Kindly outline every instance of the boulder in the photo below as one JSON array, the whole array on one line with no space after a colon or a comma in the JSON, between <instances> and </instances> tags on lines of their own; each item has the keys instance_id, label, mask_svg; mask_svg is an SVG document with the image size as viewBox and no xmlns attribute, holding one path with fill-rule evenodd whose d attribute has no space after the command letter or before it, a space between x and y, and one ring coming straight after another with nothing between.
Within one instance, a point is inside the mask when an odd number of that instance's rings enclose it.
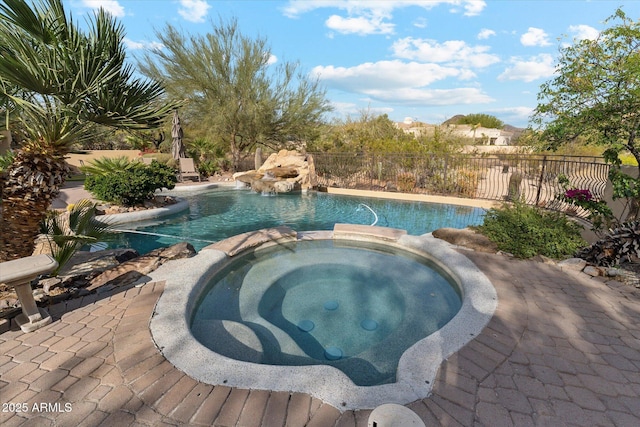
<instances>
[{"instance_id":1,"label":"boulder","mask_svg":"<svg viewBox=\"0 0 640 427\"><path fill-rule=\"evenodd\" d=\"M49 278L43 279L39 282L42 287L43 291L47 294L50 294L54 289L62 286L62 279L58 277L53 277Z\"/></svg>"},{"instance_id":2,"label":"boulder","mask_svg":"<svg viewBox=\"0 0 640 427\"><path fill-rule=\"evenodd\" d=\"M437 238L444 240L452 244L472 249L479 252L496 253L498 249L495 243L491 242L487 237L468 228L463 229L447 228L441 228L432 232L432 235Z\"/></svg>"},{"instance_id":3,"label":"boulder","mask_svg":"<svg viewBox=\"0 0 640 427\"><path fill-rule=\"evenodd\" d=\"M116 265L139 256L139 253L133 249L125 248L127 249L120 248L118 249L110 249L92 252L80 251L75 253L63 268L62 267L58 275L62 277L69 276L73 276L84 275L91 272L101 272Z\"/></svg>"},{"instance_id":4,"label":"boulder","mask_svg":"<svg viewBox=\"0 0 640 427\"><path fill-rule=\"evenodd\" d=\"M569 258L558 262L558 265L561 269L565 269L575 271L581 271L587 266L587 262L580 258Z\"/></svg>"},{"instance_id":5,"label":"boulder","mask_svg":"<svg viewBox=\"0 0 640 427\"><path fill-rule=\"evenodd\" d=\"M190 243L186 242L181 242L165 248L161 248L151 251L148 255L152 254L156 255L161 259L163 263L169 260L188 258L193 256L196 252L194 248Z\"/></svg>"},{"instance_id":6,"label":"boulder","mask_svg":"<svg viewBox=\"0 0 640 427\"><path fill-rule=\"evenodd\" d=\"M285 193L293 191L295 188L295 184L294 182L286 181L278 181L273 184L273 187L276 193Z\"/></svg>"},{"instance_id":7,"label":"boulder","mask_svg":"<svg viewBox=\"0 0 640 427\"><path fill-rule=\"evenodd\" d=\"M265 180L257 180L250 183L250 185L253 191L260 193L274 193L275 191L274 186L276 182L277 181Z\"/></svg>"},{"instance_id":8,"label":"boulder","mask_svg":"<svg viewBox=\"0 0 640 427\"><path fill-rule=\"evenodd\" d=\"M193 256L196 252L193 246L185 241L166 248L160 248L106 270L91 280L87 289L93 290L106 285L112 285L125 286L135 282L145 275L153 271L165 262L171 260L185 258Z\"/></svg>"},{"instance_id":9,"label":"boulder","mask_svg":"<svg viewBox=\"0 0 640 427\"><path fill-rule=\"evenodd\" d=\"M281 150L280 152L271 154L259 169L242 173L237 173L232 176L236 181L248 184L255 192L282 193L311 188L316 185L315 169L312 157L295 151Z\"/></svg>"}]
</instances>

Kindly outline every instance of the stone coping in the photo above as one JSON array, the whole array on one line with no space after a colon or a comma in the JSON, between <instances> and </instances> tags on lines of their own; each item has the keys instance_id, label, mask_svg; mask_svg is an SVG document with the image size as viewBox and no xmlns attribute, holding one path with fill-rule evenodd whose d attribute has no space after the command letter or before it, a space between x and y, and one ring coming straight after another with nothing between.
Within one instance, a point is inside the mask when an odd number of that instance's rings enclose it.
<instances>
[{"instance_id":1,"label":"stone coping","mask_svg":"<svg viewBox=\"0 0 640 427\"><path fill-rule=\"evenodd\" d=\"M440 330L421 340L405 351L399 362L396 383L365 387L356 385L339 369L323 365L301 366L272 366L239 361L220 355L208 349L195 339L190 331L190 320L197 300L212 277L229 262L230 258L224 251L209 247L202 250L194 257L184 260L167 262L149 275L152 281L166 281L166 287L156 306L150 325L153 339L165 358L181 371L204 383L251 389L307 393L341 410L373 408L384 403L406 404L428 396L439 368L443 361L478 335L490 320L497 306L497 293L488 279L468 258L456 251L447 243L426 234L421 236L404 235L389 244L420 254L434 261L457 282L463 294L462 307L456 316ZM322 230L316 238L340 238ZM300 233L299 239L314 239L314 232ZM375 226L369 240L383 242L376 234Z\"/></svg>"},{"instance_id":2,"label":"stone coping","mask_svg":"<svg viewBox=\"0 0 640 427\"><path fill-rule=\"evenodd\" d=\"M97 217L100 221L110 225L116 225L153 219L164 217L189 209L189 203L185 200L178 200L177 203L165 207L143 210L139 211L105 215Z\"/></svg>"},{"instance_id":3,"label":"stone coping","mask_svg":"<svg viewBox=\"0 0 640 427\"><path fill-rule=\"evenodd\" d=\"M206 183L202 183L184 184L176 185L173 189L169 190L164 190L159 194L171 194L175 192L185 192L205 190L210 190L222 186L226 186L235 185L232 183L230 184L222 182L218 183L208 183L204 182Z\"/></svg>"},{"instance_id":4,"label":"stone coping","mask_svg":"<svg viewBox=\"0 0 640 427\"><path fill-rule=\"evenodd\" d=\"M362 237L369 239L375 237L375 238L387 241L398 241L402 236L407 235L407 231L393 228L373 226L353 224L335 224L333 234L333 238L356 239Z\"/></svg>"},{"instance_id":5,"label":"stone coping","mask_svg":"<svg viewBox=\"0 0 640 427\"><path fill-rule=\"evenodd\" d=\"M256 247L268 242L295 241L298 233L286 226L279 227L249 232L234 236L203 248L203 250L209 249L214 250L218 250L223 252L230 257L235 255L248 249Z\"/></svg>"},{"instance_id":6,"label":"stone coping","mask_svg":"<svg viewBox=\"0 0 640 427\"><path fill-rule=\"evenodd\" d=\"M188 209L189 205L187 201L178 199L177 203L160 208L149 209L140 211L106 215L99 218L107 224L114 225L148 220L165 217ZM198 184L194 183L193 185L177 185L171 190L166 190L156 193L162 195L172 195L176 193L211 190L220 187L230 187L234 185L233 183L206 183Z\"/></svg>"},{"instance_id":7,"label":"stone coping","mask_svg":"<svg viewBox=\"0 0 640 427\"><path fill-rule=\"evenodd\" d=\"M387 199L433 203L473 207L488 209L499 206L501 202L487 200L462 198L456 197L419 194L395 192L390 192L367 190L348 189L333 187L327 187L327 194L333 194L364 197Z\"/></svg>"}]
</instances>

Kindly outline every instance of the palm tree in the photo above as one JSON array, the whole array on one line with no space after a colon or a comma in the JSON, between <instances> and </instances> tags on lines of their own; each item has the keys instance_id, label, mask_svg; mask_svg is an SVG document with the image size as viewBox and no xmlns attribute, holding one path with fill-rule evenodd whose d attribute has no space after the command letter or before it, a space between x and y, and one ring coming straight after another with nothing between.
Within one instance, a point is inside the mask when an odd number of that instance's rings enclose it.
<instances>
[{"instance_id":1,"label":"palm tree","mask_svg":"<svg viewBox=\"0 0 640 427\"><path fill-rule=\"evenodd\" d=\"M12 119L18 121L25 138L12 163L6 170L2 199L2 216L0 220L0 261L31 255L39 229L39 224L67 176L68 168L64 157L72 145L90 137L98 126L129 130L157 128L177 104L162 103L164 89L157 83L134 78L132 67L125 63L124 34L123 28L113 17L102 10L89 19L86 32L82 31L65 11L61 0L41 0L30 6L25 0L3 0L0 4L0 99L3 103L0 113L12 114Z\"/></svg>"},{"instance_id":2,"label":"palm tree","mask_svg":"<svg viewBox=\"0 0 640 427\"><path fill-rule=\"evenodd\" d=\"M51 272L51 276L56 276L76 252L84 245L100 246L101 240L109 236L111 225L97 220L95 216L97 205L89 200L83 199L77 203L68 206L68 212L51 211L40 225L42 234L46 236L52 256L58 262L58 266Z\"/></svg>"}]
</instances>

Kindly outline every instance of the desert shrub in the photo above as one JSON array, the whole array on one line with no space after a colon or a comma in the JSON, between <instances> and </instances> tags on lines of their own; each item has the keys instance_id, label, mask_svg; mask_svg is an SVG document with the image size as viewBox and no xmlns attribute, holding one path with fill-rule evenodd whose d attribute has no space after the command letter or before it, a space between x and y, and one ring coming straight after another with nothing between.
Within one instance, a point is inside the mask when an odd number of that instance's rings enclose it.
<instances>
[{"instance_id":1,"label":"desert shrub","mask_svg":"<svg viewBox=\"0 0 640 427\"><path fill-rule=\"evenodd\" d=\"M408 172L404 172L397 175L397 187L399 191L404 192L412 192L416 185L416 179L413 173Z\"/></svg>"},{"instance_id":2,"label":"desert shrub","mask_svg":"<svg viewBox=\"0 0 640 427\"><path fill-rule=\"evenodd\" d=\"M455 184L457 192L460 196L467 197L474 197L476 193L477 188L480 177L480 175L478 171L470 169L458 169L455 174Z\"/></svg>"},{"instance_id":3,"label":"desert shrub","mask_svg":"<svg viewBox=\"0 0 640 427\"><path fill-rule=\"evenodd\" d=\"M172 189L177 181L174 169L158 162L153 162L149 165L140 164L139 166L116 173L109 173L101 175L90 175L85 181L85 189L89 191L97 198L103 201L128 206L132 206L143 202L152 199L155 191L163 188Z\"/></svg>"},{"instance_id":4,"label":"desert shrub","mask_svg":"<svg viewBox=\"0 0 640 427\"><path fill-rule=\"evenodd\" d=\"M529 258L538 254L557 259L561 259L571 255L586 245L580 234L581 226L573 222L561 213L543 210L517 202L511 205L506 204L499 208L490 209L485 216L483 224L475 228L496 244L500 250L511 253L518 258Z\"/></svg>"},{"instance_id":5,"label":"desert shrub","mask_svg":"<svg viewBox=\"0 0 640 427\"><path fill-rule=\"evenodd\" d=\"M133 162L125 156L119 157L103 157L88 161L86 165L80 167L80 169L83 173L91 175L104 175L114 173L120 173L135 168L141 165L137 162Z\"/></svg>"},{"instance_id":6,"label":"desert shrub","mask_svg":"<svg viewBox=\"0 0 640 427\"><path fill-rule=\"evenodd\" d=\"M169 153L161 153L157 152L153 153L143 154L142 157L146 158L150 158L154 159L160 163L164 164L173 168L178 168L178 161Z\"/></svg>"},{"instance_id":7,"label":"desert shrub","mask_svg":"<svg viewBox=\"0 0 640 427\"><path fill-rule=\"evenodd\" d=\"M207 160L200 162L197 167L200 174L205 177L208 177L213 175L220 170L220 167L217 162L216 162L212 160Z\"/></svg>"}]
</instances>

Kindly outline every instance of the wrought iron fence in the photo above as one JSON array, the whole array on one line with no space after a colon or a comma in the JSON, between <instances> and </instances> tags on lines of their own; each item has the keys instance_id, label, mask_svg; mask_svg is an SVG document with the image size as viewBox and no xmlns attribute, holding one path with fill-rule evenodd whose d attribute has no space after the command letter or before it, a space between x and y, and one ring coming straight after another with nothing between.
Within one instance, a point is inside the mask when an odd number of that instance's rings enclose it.
<instances>
[{"instance_id":1,"label":"wrought iron fence","mask_svg":"<svg viewBox=\"0 0 640 427\"><path fill-rule=\"evenodd\" d=\"M558 200L557 197L563 190L558 178L562 176L567 178L571 186L582 189L587 189L598 199L603 199L608 177L609 167L601 158L544 155L503 154L490 156L477 156L460 154L442 155L411 155L395 154L375 155L344 153L312 153L319 186L438 195L494 200L511 200L520 199L529 204L562 211L584 218L588 213Z\"/></svg>"}]
</instances>

